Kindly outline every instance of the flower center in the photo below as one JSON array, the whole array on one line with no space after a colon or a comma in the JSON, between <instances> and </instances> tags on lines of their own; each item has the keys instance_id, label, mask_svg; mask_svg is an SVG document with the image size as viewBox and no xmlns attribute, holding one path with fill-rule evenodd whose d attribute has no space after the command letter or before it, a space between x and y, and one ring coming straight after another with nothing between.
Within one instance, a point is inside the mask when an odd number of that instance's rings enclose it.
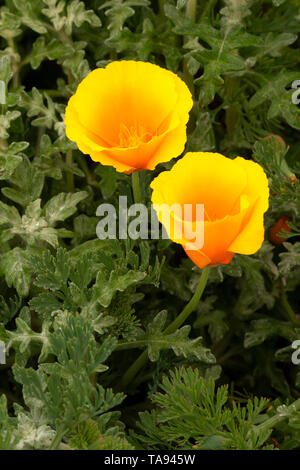
<instances>
[{"instance_id":1,"label":"flower center","mask_svg":"<svg viewBox=\"0 0 300 470\"><path fill-rule=\"evenodd\" d=\"M142 124L139 123L133 126L128 127L122 122L120 126L119 137L119 142L120 146L125 148L130 147L135 147L141 143L145 143L149 142L152 138L152 134L150 132L146 131Z\"/></svg>"}]
</instances>

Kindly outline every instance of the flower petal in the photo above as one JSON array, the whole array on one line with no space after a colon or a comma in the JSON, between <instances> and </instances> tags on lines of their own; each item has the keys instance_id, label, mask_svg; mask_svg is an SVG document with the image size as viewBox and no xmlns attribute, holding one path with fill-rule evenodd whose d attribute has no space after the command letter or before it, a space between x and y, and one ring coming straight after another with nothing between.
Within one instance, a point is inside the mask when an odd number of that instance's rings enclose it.
<instances>
[{"instance_id":1,"label":"flower petal","mask_svg":"<svg viewBox=\"0 0 300 470\"><path fill-rule=\"evenodd\" d=\"M171 172L166 172L164 177L162 172L151 185L152 188L156 187L161 192L161 196L166 203L171 204L175 202L189 204L204 204L206 215L208 220L215 220L223 217L229 214L238 212L239 208L234 211L237 202L247 183L247 174L243 167L236 165L234 160L225 157L218 153L202 152L192 152L186 154L183 159L179 160L173 167Z\"/></svg>"},{"instance_id":2,"label":"flower petal","mask_svg":"<svg viewBox=\"0 0 300 470\"><path fill-rule=\"evenodd\" d=\"M244 192L248 195L254 197L258 195L258 200L256 204L251 218L232 243L229 248L232 252L243 254L254 254L261 246L264 239L264 234L263 215L267 210L269 206L269 192L267 176L261 166L253 161L245 160L243 158L237 157L234 162L242 168L245 168L247 172L248 181Z\"/></svg>"},{"instance_id":3,"label":"flower petal","mask_svg":"<svg viewBox=\"0 0 300 470\"><path fill-rule=\"evenodd\" d=\"M154 134L159 130L163 133L168 126L170 117L176 106L179 87L175 78L179 78L171 72L153 64L133 61L117 61L111 63L104 69L95 69L80 83L74 97L74 105L79 113L79 118L82 125L105 140L113 147L118 147L120 143L120 130L122 122L128 129L142 123L145 131Z\"/></svg>"}]
</instances>

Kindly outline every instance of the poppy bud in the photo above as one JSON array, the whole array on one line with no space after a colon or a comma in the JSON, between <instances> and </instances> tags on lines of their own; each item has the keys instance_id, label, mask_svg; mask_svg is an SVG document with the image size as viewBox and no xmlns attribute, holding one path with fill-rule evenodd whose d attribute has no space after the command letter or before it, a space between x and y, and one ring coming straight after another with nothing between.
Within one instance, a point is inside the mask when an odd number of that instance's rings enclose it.
<instances>
[{"instance_id":1,"label":"poppy bud","mask_svg":"<svg viewBox=\"0 0 300 470\"><path fill-rule=\"evenodd\" d=\"M264 140L268 140L272 138L274 138L275 139L277 144L279 144L284 148L282 149L286 150L286 144L282 137L278 135L275 134L271 134L269 135L265 137L264 136Z\"/></svg>"},{"instance_id":2,"label":"poppy bud","mask_svg":"<svg viewBox=\"0 0 300 470\"><path fill-rule=\"evenodd\" d=\"M286 241L286 238L280 236L279 234L284 230L290 232L291 228L288 226L286 222L289 221L289 217L283 216L272 226L269 232L269 241L275 245L279 245Z\"/></svg>"}]
</instances>

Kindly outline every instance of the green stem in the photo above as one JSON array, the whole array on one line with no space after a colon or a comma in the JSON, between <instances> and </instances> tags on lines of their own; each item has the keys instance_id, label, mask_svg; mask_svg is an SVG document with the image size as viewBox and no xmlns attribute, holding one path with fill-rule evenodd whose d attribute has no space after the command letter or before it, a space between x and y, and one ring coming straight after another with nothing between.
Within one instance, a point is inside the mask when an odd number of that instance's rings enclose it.
<instances>
[{"instance_id":1,"label":"green stem","mask_svg":"<svg viewBox=\"0 0 300 470\"><path fill-rule=\"evenodd\" d=\"M36 143L35 148L35 155L38 156L40 152L40 146L42 137L45 132L45 127L43 126L39 126L41 127L38 127Z\"/></svg>"},{"instance_id":2,"label":"green stem","mask_svg":"<svg viewBox=\"0 0 300 470\"><path fill-rule=\"evenodd\" d=\"M134 171L132 174L132 187L134 199L134 202L137 204L142 202L141 191L140 184L139 173L138 171Z\"/></svg>"},{"instance_id":3,"label":"green stem","mask_svg":"<svg viewBox=\"0 0 300 470\"><path fill-rule=\"evenodd\" d=\"M187 1L186 10L186 16L193 22L195 22L196 14L196 12L197 0L189 0Z\"/></svg>"},{"instance_id":4,"label":"green stem","mask_svg":"<svg viewBox=\"0 0 300 470\"><path fill-rule=\"evenodd\" d=\"M60 445L62 439L65 433L65 431L62 431L58 430L55 437L54 438L49 448L49 450L57 450Z\"/></svg>"},{"instance_id":5,"label":"green stem","mask_svg":"<svg viewBox=\"0 0 300 470\"><path fill-rule=\"evenodd\" d=\"M83 155L80 155L76 154L75 157L79 165L85 174L88 184L94 186L99 187L99 185L98 183L91 174L91 173L86 162L86 159L81 156Z\"/></svg>"},{"instance_id":6,"label":"green stem","mask_svg":"<svg viewBox=\"0 0 300 470\"><path fill-rule=\"evenodd\" d=\"M227 77L225 83L226 97L228 102L228 106L226 110L225 119L226 126L229 137L231 142L234 142L236 123L237 125L238 113L236 105L233 100L235 91L239 88L239 79L236 77Z\"/></svg>"},{"instance_id":7,"label":"green stem","mask_svg":"<svg viewBox=\"0 0 300 470\"><path fill-rule=\"evenodd\" d=\"M164 9L165 1L167 0L159 0L159 13L162 17L164 14Z\"/></svg>"},{"instance_id":8,"label":"green stem","mask_svg":"<svg viewBox=\"0 0 300 470\"><path fill-rule=\"evenodd\" d=\"M73 192L74 190L74 177L73 172L72 174L70 170L67 174L67 184L68 192ZM71 167L73 162L72 150L69 150L66 155L66 164Z\"/></svg>"},{"instance_id":9,"label":"green stem","mask_svg":"<svg viewBox=\"0 0 300 470\"><path fill-rule=\"evenodd\" d=\"M188 317L194 310L197 306L199 302L205 288L207 281L209 272L209 268L207 267L202 270L202 271L198 286L194 294L189 302L179 315L174 320L166 329L164 332L166 334L170 334L176 331L185 321ZM139 371L146 363L148 359L148 353L146 349L129 368L124 375L122 379L121 384L122 389L126 388L127 385L132 382L132 381Z\"/></svg>"},{"instance_id":10,"label":"green stem","mask_svg":"<svg viewBox=\"0 0 300 470\"><path fill-rule=\"evenodd\" d=\"M188 59L184 59L183 64L183 76L184 80L188 86L193 96L194 92L194 80L188 69L187 60ZM186 17L189 18L192 23L194 23L196 18L196 10L197 0L188 0L186 6ZM186 36L184 39L184 44L185 44L190 40L190 36Z\"/></svg>"},{"instance_id":11,"label":"green stem","mask_svg":"<svg viewBox=\"0 0 300 470\"><path fill-rule=\"evenodd\" d=\"M146 348L139 356L133 364L131 365L122 378L121 383L121 388L124 389L128 386L129 382L130 384L141 368L147 363L148 357L148 352Z\"/></svg>"},{"instance_id":12,"label":"green stem","mask_svg":"<svg viewBox=\"0 0 300 470\"><path fill-rule=\"evenodd\" d=\"M293 324L299 326L300 324L299 320L298 320L296 315L294 311L289 303L287 298L286 293L282 293L284 294L281 297L281 301L284 308L290 319Z\"/></svg>"},{"instance_id":13,"label":"green stem","mask_svg":"<svg viewBox=\"0 0 300 470\"><path fill-rule=\"evenodd\" d=\"M14 40L11 38L7 38L7 42L12 51L12 63L13 77L12 82L13 88L17 88L19 85L19 65L16 60L16 52Z\"/></svg>"},{"instance_id":14,"label":"green stem","mask_svg":"<svg viewBox=\"0 0 300 470\"><path fill-rule=\"evenodd\" d=\"M264 430L274 428L275 424L276 425L280 422L286 419L293 413L299 410L300 408L300 398L293 403L287 407L284 413L278 413L274 416L268 419L264 422L260 424L255 426L255 427L258 432Z\"/></svg>"},{"instance_id":15,"label":"green stem","mask_svg":"<svg viewBox=\"0 0 300 470\"><path fill-rule=\"evenodd\" d=\"M209 268L205 267L202 271L198 286L193 296L189 302L186 306L182 311L167 328L164 333L170 334L174 332L183 324L190 314L194 311L198 304L200 300L207 283L209 272Z\"/></svg>"},{"instance_id":16,"label":"green stem","mask_svg":"<svg viewBox=\"0 0 300 470\"><path fill-rule=\"evenodd\" d=\"M206 19L208 19L209 20L211 25L213 25L213 11L214 7L217 2L217 0L210 0L206 2L203 10L201 14L201 20Z\"/></svg>"}]
</instances>

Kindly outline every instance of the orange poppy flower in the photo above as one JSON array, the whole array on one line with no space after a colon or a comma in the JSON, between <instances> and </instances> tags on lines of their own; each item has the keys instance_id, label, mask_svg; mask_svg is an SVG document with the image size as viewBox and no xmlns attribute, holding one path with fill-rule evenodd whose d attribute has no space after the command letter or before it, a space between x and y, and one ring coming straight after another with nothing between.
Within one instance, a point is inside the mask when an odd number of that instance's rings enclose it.
<instances>
[{"instance_id":1,"label":"orange poppy flower","mask_svg":"<svg viewBox=\"0 0 300 470\"><path fill-rule=\"evenodd\" d=\"M93 160L103 164L115 167L117 171L128 173L143 169L154 169L157 164L168 161L182 153L186 142L186 126L189 116L189 112L193 104L191 93L185 83L175 74L154 64L137 61L115 61L103 68L96 69L87 75L79 85L74 95L70 98L66 110L65 121L67 137L72 141L76 142L82 152L90 155Z\"/></svg>"},{"instance_id":2,"label":"orange poppy flower","mask_svg":"<svg viewBox=\"0 0 300 470\"><path fill-rule=\"evenodd\" d=\"M264 237L263 213L268 209L269 188L266 174L259 164L240 157L229 159L218 153L198 152L187 154L173 166L172 170L163 172L151 182L152 194L152 204L164 207L163 211L157 211L160 222L164 223L164 217L168 213L171 222L166 229L170 239L181 244L194 263L201 268L218 264L229 264L235 253L246 254L253 254L261 247ZM203 246L199 249L192 246L190 233L195 230L197 219L194 209L191 218L185 219L180 217L172 207L175 203L182 207L186 204L191 204L193 208L198 204L204 204L204 220L203 224L204 240ZM178 239L178 223L188 227L184 229L182 237Z\"/></svg>"}]
</instances>

